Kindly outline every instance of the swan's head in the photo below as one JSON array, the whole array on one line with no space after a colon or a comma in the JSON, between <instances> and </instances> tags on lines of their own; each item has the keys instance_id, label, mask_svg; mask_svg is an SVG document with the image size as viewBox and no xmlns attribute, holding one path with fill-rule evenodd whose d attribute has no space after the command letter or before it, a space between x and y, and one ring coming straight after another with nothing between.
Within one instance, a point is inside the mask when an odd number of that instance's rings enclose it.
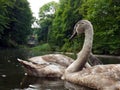
<instances>
[{"instance_id":1,"label":"swan's head","mask_svg":"<svg viewBox=\"0 0 120 90\"><path fill-rule=\"evenodd\" d=\"M84 33L85 31L86 30L91 27L92 27L91 22L87 20L81 20L79 21L75 24L72 36L70 37L70 41L72 39L77 35Z\"/></svg>"}]
</instances>

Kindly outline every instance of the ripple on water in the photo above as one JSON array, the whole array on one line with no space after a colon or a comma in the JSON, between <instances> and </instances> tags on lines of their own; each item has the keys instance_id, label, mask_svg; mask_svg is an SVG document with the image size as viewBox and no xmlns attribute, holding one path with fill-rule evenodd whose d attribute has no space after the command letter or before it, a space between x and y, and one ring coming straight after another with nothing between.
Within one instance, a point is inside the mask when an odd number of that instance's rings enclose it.
<instances>
[{"instance_id":1,"label":"ripple on water","mask_svg":"<svg viewBox=\"0 0 120 90\"><path fill-rule=\"evenodd\" d=\"M8 75L3 75L5 74L2 75L0 76L4 78Z\"/></svg>"}]
</instances>

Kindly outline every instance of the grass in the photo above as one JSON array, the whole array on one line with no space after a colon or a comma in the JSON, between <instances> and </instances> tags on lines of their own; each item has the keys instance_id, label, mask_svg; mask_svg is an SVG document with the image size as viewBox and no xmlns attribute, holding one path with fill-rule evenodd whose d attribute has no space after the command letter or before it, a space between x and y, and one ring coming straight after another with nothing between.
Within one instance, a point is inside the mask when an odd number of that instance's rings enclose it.
<instances>
[{"instance_id":1,"label":"grass","mask_svg":"<svg viewBox=\"0 0 120 90\"><path fill-rule=\"evenodd\" d=\"M51 51L51 48L49 44L48 43L44 43L46 44L39 45L31 48L32 51L46 51L44 52L48 51Z\"/></svg>"}]
</instances>

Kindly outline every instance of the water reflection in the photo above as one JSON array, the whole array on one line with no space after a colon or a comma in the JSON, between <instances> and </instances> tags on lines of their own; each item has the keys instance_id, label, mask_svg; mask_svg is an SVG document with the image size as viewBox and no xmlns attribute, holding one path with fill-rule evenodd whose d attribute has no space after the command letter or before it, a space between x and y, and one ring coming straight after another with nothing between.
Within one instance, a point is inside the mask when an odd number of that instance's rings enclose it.
<instances>
[{"instance_id":1,"label":"water reflection","mask_svg":"<svg viewBox=\"0 0 120 90\"><path fill-rule=\"evenodd\" d=\"M19 83L21 82L21 78L23 78L23 75L24 73L22 69L20 64L19 64L17 60L18 56L20 58L24 58L24 59L28 57L25 57L27 53L25 53L25 50L19 49L13 49L15 50L11 49L7 49L5 50L0 50L0 90L11 90L13 88L18 88L20 87Z\"/></svg>"},{"instance_id":2,"label":"water reflection","mask_svg":"<svg viewBox=\"0 0 120 90\"><path fill-rule=\"evenodd\" d=\"M5 77L0 77L0 90L10 90L14 88L20 88L21 77L22 79L23 75L22 75L8 75Z\"/></svg>"},{"instance_id":3,"label":"water reflection","mask_svg":"<svg viewBox=\"0 0 120 90\"><path fill-rule=\"evenodd\" d=\"M105 64L120 64L120 56L111 56L101 55L97 55L98 58Z\"/></svg>"},{"instance_id":4,"label":"water reflection","mask_svg":"<svg viewBox=\"0 0 120 90\"><path fill-rule=\"evenodd\" d=\"M66 89L71 90L95 90L87 87L85 87L78 85L68 82L64 81L66 82L64 84Z\"/></svg>"},{"instance_id":5,"label":"water reflection","mask_svg":"<svg viewBox=\"0 0 120 90\"><path fill-rule=\"evenodd\" d=\"M27 76L22 80L21 84L21 88L26 90L30 89L43 90L68 90L64 88L64 81L61 80L57 78L39 78Z\"/></svg>"},{"instance_id":6,"label":"water reflection","mask_svg":"<svg viewBox=\"0 0 120 90\"><path fill-rule=\"evenodd\" d=\"M27 76L22 80L21 84L21 88L25 90L94 90L86 87L85 87L73 84L74 83L67 82L57 78L39 78Z\"/></svg>"}]
</instances>

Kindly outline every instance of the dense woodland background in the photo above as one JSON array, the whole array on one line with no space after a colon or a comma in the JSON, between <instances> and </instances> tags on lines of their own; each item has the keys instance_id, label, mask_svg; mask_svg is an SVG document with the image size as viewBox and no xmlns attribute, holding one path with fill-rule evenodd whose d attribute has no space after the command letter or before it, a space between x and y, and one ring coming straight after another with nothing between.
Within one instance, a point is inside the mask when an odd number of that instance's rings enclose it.
<instances>
[{"instance_id":1,"label":"dense woodland background","mask_svg":"<svg viewBox=\"0 0 120 90\"><path fill-rule=\"evenodd\" d=\"M59 3L51 2L45 5L39 9L39 19L36 19L36 18L32 16L32 12L30 9L29 4L27 0L0 0L0 47L5 47L15 48L20 46L21 45L27 45L28 40L31 36L35 36L33 37L38 40L38 46L34 47L34 49L54 51L74 52L78 52L82 46L83 41L84 39L84 35L78 36L71 42L69 42L69 38L72 33L74 26L76 22L82 19L86 19L91 21L94 27L94 33L95 31L94 37L93 52L99 54L109 54L120 55L120 0L68 0L60 0L60 2ZM36 27L30 27L34 24L32 23L36 23L39 25Z\"/></svg>"}]
</instances>

